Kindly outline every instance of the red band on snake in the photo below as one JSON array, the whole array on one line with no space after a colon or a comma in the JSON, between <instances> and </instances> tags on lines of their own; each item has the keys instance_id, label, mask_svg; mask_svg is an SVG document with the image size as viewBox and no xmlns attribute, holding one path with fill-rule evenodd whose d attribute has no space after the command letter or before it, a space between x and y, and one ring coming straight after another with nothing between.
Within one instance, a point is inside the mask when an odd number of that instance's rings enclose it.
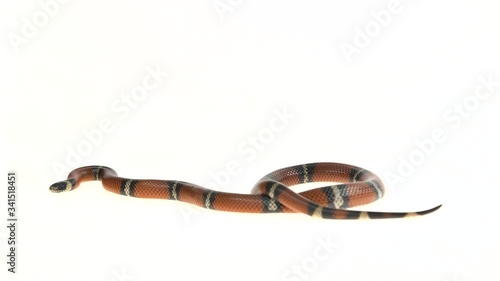
<instances>
[{"instance_id":1,"label":"red band on snake","mask_svg":"<svg viewBox=\"0 0 500 281\"><path fill-rule=\"evenodd\" d=\"M83 182L97 180L102 182L103 187L107 190L115 193L132 197L178 200L204 208L222 211L252 213L301 213L320 218L329 219L366 219L398 218L424 215L439 209L441 205L427 210L416 212L378 212L346 210L346 208L353 207L370 203L382 197L384 193L384 188L381 180L373 173L362 168L346 164L336 163L310 163L280 169L270 173L257 182L250 194L239 194L223 192L208 189L191 183L172 180L162 180L130 179L119 177L113 169L103 166L88 166L75 169L68 176L67 180L56 183L49 187L52 192L62 192L74 190ZM296 193L290 187L301 184L311 182L339 183Z\"/></svg>"}]
</instances>

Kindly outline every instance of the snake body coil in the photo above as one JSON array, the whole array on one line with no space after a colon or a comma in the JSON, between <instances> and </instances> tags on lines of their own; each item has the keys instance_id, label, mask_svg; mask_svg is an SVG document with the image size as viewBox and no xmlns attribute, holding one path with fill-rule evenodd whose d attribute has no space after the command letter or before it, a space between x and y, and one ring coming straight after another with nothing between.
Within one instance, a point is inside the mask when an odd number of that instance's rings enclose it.
<instances>
[{"instance_id":1,"label":"snake body coil","mask_svg":"<svg viewBox=\"0 0 500 281\"><path fill-rule=\"evenodd\" d=\"M416 212L375 212L344 210L347 208L370 203L382 197L384 193L384 188L380 179L370 171L355 166L338 163L310 163L280 169L268 174L258 181L252 190L251 194L240 194L221 192L204 188L200 186L186 182L170 180L144 180L130 179L119 177L113 169L103 166L88 166L75 169L68 176L67 180L58 182L49 187L52 192L62 192L74 190L83 182L95 180L102 181L103 187L107 190L115 193L132 197L165 199L178 200L205 208L223 211L253 213L277 213L281 212L294 213L301 213L316 217L328 219L358 219L367 218L371 219L408 217L428 214L438 209L441 205L424 211ZM291 190L290 186L311 182L336 182L340 183L297 193Z\"/></svg>"}]
</instances>

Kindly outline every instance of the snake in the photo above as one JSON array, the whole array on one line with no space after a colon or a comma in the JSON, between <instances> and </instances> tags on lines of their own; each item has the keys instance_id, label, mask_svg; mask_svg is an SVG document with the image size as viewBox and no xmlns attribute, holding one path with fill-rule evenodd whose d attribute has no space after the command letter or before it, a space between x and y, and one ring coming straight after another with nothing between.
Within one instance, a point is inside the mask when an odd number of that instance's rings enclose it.
<instances>
[{"instance_id":1,"label":"snake","mask_svg":"<svg viewBox=\"0 0 500 281\"><path fill-rule=\"evenodd\" d=\"M439 209L441 205L421 211L411 212L384 212L348 210L349 208L367 204L379 199L384 195L384 185L378 176L368 170L348 164L329 162L320 162L292 166L276 170L262 177L254 186L249 194L244 194L225 192L209 189L192 183L175 180L133 179L119 177L115 171L109 167L96 165L80 167L70 172L66 180L57 182L51 185L49 190L55 193L68 192L76 189L81 183L89 181L100 181L105 189L114 193L130 197L177 200L204 208L221 211L248 213L299 213L322 219L366 219L405 218L426 215ZM309 183L325 183L325 186L315 188L301 192L295 192L292 188Z\"/></svg>"}]
</instances>

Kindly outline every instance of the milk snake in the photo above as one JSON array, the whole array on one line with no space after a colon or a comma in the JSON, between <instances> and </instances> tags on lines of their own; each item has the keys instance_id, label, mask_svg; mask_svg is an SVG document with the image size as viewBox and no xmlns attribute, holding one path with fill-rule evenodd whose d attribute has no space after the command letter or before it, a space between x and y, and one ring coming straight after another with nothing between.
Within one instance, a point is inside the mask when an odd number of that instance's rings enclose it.
<instances>
[{"instance_id":1,"label":"milk snake","mask_svg":"<svg viewBox=\"0 0 500 281\"><path fill-rule=\"evenodd\" d=\"M311 163L279 169L266 175L256 183L250 194L241 194L229 193L212 190L187 182L171 180L159 180L131 179L119 177L113 169L103 166L88 166L75 169L68 176L67 180L58 182L50 186L51 192L62 192L74 190L83 182L95 180L101 181L104 188L109 191L126 196L142 198L152 198L178 200L205 208L222 211L252 213L301 213L320 218L329 219L364 219L398 218L424 215L439 209L441 205L427 210L416 212L380 212L345 210L344 209L369 203L382 197L384 193L384 188L381 180L372 172L352 165L337 163ZM298 193L293 191L288 187L309 182L324 182L330 185Z\"/></svg>"}]
</instances>

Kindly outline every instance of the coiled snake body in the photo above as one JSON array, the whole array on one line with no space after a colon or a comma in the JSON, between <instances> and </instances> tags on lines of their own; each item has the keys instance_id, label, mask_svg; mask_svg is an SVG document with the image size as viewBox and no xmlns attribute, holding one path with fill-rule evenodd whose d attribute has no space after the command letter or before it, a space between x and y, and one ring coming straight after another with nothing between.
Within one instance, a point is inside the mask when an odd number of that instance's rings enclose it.
<instances>
[{"instance_id":1,"label":"coiled snake body","mask_svg":"<svg viewBox=\"0 0 500 281\"><path fill-rule=\"evenodd\" d=\"M200 186L186 182L171 180L158 180L130 179L119 177L113 169L103 166L88 166L75 169L68 176L67 180L58 182L50 186L51 192L62 192L74 190L83 182L95 180L102 181L103 187L107 190L115 193L132 197L165 199L178 200L205 208L223 211L254 213L262 213L295 212L326 219L358 219L367 218L371 219L408 217L428 214L438 209L441 205L419 212L377 212L346 210L344 209L369 203L382 197L384 193L384 188L380 179L372 172L355 166L338 163L310 163L280 169L268 174L258 181L252 190L251 194L240 194L221 192L204 188ZM340 183L297 193L291 190L290 186L311 182Z\"/></svg>"}]
</instances>

